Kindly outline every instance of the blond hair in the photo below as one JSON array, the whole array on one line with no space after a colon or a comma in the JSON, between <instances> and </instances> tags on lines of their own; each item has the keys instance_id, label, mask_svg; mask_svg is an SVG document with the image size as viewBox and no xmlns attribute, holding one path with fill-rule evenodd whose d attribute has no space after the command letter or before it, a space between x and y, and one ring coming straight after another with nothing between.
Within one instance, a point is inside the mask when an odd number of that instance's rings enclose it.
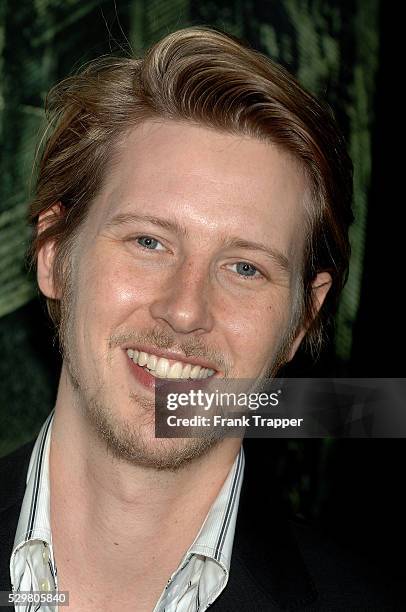
<instances>
[{"instance_id":1,"label":"blond hair","mask_svg":"<svg viewBox=\"0 0 406 612\"><path fill-rule=\"evenodd\" d=\"M29 208L29 220L35 228L28 255L31 265L35 265L40 248L49 240L55 241L54 284L62 289L66 265L76 236L93 200L102 187L107 165L121 134L145 120L157 118L188 121L230 133L248 135L277 144L301 163L312 193L301 279L300 304L295 326L308 326L307 343L316 354L322 343L324 322L333 311L347 277L350 252L348 229L352 219L352 166L342 137L330 110L300 86L288 72L264 55L245 46L234 37L209 27L191 27L171 33L150 48L142 58L104 57L95 60L78 73L65 79L50 91L46 105L50 131L39 163L35 197ZM320 270L328 271L334 281L320 312L316 313L312 292L312 281ZM37 229L38 216L60 201L63 215L54 217L42 232ZM60 301L47 298L48 311L57 329L60 323Z\"/></svg>"}]
</instances>

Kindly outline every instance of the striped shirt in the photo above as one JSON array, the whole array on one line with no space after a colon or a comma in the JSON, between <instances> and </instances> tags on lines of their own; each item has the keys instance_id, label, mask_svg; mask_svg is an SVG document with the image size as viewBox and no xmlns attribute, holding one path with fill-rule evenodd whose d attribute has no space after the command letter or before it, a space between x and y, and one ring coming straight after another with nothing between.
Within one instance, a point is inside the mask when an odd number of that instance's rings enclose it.
<instances>
[{"instance_id":1,"label":"striped shirt","mask_svg":"<svg viewBox=\"0 0 406 612\"><path fill-rule=\"evenodd\" d=\"M228 580L237 513L244 468L244 454L242 446L218 495L214 501L197 536L177 569L170 578L155 607L153 612L200 612L207 609L225 588ZM10 561L10 575L13 592L26 591L45 591L58 590L57 567L53 552L50 518L49 453L54 410L52 411L43 425L33 448L27 475L27 482ZM59 609L57 605L27 603L25 607L20 605L16 610L28 612L55 612Z\"/></svg>"}]
</instances>

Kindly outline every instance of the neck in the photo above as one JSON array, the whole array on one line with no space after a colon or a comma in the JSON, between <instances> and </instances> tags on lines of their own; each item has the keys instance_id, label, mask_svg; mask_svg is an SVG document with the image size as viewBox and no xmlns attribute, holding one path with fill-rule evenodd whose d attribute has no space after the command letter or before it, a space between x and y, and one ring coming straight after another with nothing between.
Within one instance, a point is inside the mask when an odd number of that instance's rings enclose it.
<instances>
[{"instance_id":1,"label":"neck","mask_svg":"<svg viewBox=\"0 0 406 612\"><path fill-rule=\"evenodd\" d=\"M204 455L177 471L157 470L132 464L112 456L86 416L86 410L79 406L65 369L63 367L55 410L50 450L51 508L51 522L58 568L59 564L57 547L65 551L80 551L79 564L99 566L101 577L107 572L124 574L130 568L132 578L139 571L145 573L146 566L154 558L158 550L160 558L171 551L177 564L192 543L229 472L240 446L240 440L226 439ZM176 562L174 558L168 561L168 568Z\"/></svg>"}]
</instances>

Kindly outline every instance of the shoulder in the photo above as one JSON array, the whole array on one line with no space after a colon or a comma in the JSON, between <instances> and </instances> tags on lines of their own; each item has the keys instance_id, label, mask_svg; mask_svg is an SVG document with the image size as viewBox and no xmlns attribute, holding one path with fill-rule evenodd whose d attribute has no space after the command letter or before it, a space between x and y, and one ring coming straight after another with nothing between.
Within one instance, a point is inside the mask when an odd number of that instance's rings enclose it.
<instances>
[{"instance_id":1,"label":"shoulder","mask_svg":"<svg viewBox=\"0 0 406 612\"><path fill-rule=\"evenodd\" d=\"M266 612L284 610L299 610L305 612L337 612L345 610L406 610L406 573L401 564L396 576L389 568L388 559L378 553L374 555L366 554L358 542L343 542L334 535L339 532L338 525L330 524L328 530L319 524L291 517L283 500L279 480L274 475L269 457L256 453L256 446L248 448L252 457L247 460L248 469L245 474L241 492L231 563L229 582L224 591L213 605L213 609L226 612L238 609L245 612ZM396 543L388 543L388 550L395 555ZM390 567L394 567L393 558Z\"/></svg>"},{"instance_id":2,"label":"shoulder","mask_svg":"<svg viewBox=\"0 0 406 612\"><path fill-rule=\"evenodd\" d=\"M20 513L26 485L26 477L30 459L35 440L29 442L10 454L0 458L0 590L10 590L9 563Z\"/></svg>"},{"instance_id":3,"label":"shoulder","mask_svg":"<svg viewBox=\"0 0 406 612\"><path fill-rule=\"evenodd\" d=\"M28 469L29 463L35 440L30 441L6 456L0 458L0 486L1 494L0 511L10 503L12 503L24 495L26 476Z\"/></svg>"},{"instance_id":4,"label":"shoulder","mask_svg":"<svg viewBox=\"0 0 406 612\"><path fill-rule=\"evenodd\" d=\"M406 610L406 596L404 587L406 576L406 572L402 572L397 576L387 570L387 559L371 556L363 553L356 544L352 545L348 542L339 542L327 531L313 524L297 520L290 520L290 528L306 567L314 583L318 596L314 606L303 609L314 610L328 610L332 612L342 610Z\"/></svg>"},{"instance_id":5,"label":"shoulder","mask_svg":"<svg viewBox=\"0 0 406 612\"><path fill-rule=\"evenodd\" d=\"M322 612L400 611L406 609L405 580L385 572L385 559L377 560L366 558L360 551L341 545L312 524L294 520L285 521L282 516L277 523L262 522L263 531L274 532L275 536L252 539L242 548L242 534L236 534L236 545L232 556L229 583L212 608L221 612L231 612L237 609L243 612L279 612L283 611Z\"/></svg>"}]
</instances>

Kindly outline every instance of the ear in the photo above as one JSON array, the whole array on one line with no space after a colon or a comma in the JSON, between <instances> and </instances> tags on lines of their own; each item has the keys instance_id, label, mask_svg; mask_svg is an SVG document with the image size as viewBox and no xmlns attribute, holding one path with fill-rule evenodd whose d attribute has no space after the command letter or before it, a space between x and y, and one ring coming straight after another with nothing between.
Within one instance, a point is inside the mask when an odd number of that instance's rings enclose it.
<instances>
[{"instance_id":1,"label":"ear","mask_svg":"<svg viewBox=\"0 0 406 612\"><path fill-rule=\"evenodd\" d=\"M327 272L319 272L317 275L312 284L312 293L315 310L315 314L317 314L321 307L332 284L332 280L331 275ZM297 335L290 349L287 361L289 361L293 358L305 335L307 331L308 327L303 327Z\"/></svg>"},{"instance_id":2,"label":"ear","mask_svg":"<svg viewBox=\"0 0 406 612\"><path fill-rule=\"evenodd\" d=\"M55 245L54 240L48 240L41 248L38 254L37 265L37 279L40 290L47 298L60 299L60 297L54 286L53 277L53 269L55 253ZM39 215L38 224L38 234L42 233L48 226L56 221L56 217L62 216L62 204L58 201L49 209Z\"/></svg>"}]
</instances>

